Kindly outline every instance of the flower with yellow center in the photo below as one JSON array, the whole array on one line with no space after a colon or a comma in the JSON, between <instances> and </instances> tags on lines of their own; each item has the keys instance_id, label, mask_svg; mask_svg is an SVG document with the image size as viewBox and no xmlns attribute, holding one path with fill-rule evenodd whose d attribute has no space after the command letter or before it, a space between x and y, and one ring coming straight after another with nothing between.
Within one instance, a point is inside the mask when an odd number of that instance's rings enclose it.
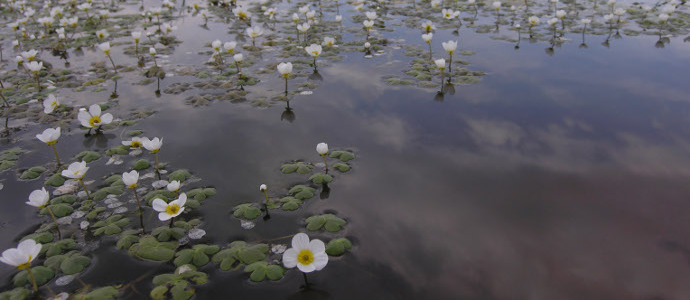
<instances>
[{"instance_id":1,"label":"flower with yellow center","mask_svg":"<svg viewBox=\"0 0 690 300\"><path fill-rule=\"evenodd\" d=\"M122 145L128 146L133 149L137 149L143 147L143 144L144 138L138 137L133 137L132 140L126 141L122 141Z\"/></svg>"},{"instance_id":2,"label":"flower with yellow center","mask_svg":"<svg viewBox=\"0 0 690 300\"><path fill-rule=\"evenodd\" d=\"M328 264L328 256L325 252L325 245L321 240L315 239L310 241L308 235L304 233L298 233L293 238L291 243L293 247L283 252L283 265L287 268L292 268L296 267L302 272L307 273L323 269Z\"/></svg>"},{"instance_id":3,"label":"flower with yellow center","mask_svg":"<svg viewBox=\"0 0 690 300\"><path fill-rule=\"evenodd\" d=\"M187 197L185 193L181 193L178 199L172 201L168 203L161 199L153 199L152 205L155 210L159 212L158 218L162 221L166 221L179 215L184 211L184 204L186 203Z\"/></svg>"},{"instance_id":4,"label":"flower with yellow center","mask_svg":"<svg viewBox=\"0 0 690 300\"><path fill-rule=\"evenodd\" d=\"M123 183L130 189L134 189L137 187L137 183L139 178L139 174L136 170L132 170L132 171L123 173L122 176Z\"/></svg>"},{"instance_id":5,"label":"flower with yellow center","mask_svg":"<svg viewBox=\"0 0 690 300\"><path fill-rule=\"evenodd\" d=\"M48 114L54 111L60 104L59 100L52 94L49 94L43 102L44 109L44 113Z\"/></svg>"},{"instance_id":6,"label":"flower with yellow center","mask_svg":"<svg viewBox=\"0 0 690 300\"><path fill-rule=\"evenodd\" d=\"M114 117L109 113L101 115L101 109L98 104L94 104L90 106L88 112L85 108L80 109L78 115L78 119L83 127L92 128L111 123Z\"/></svg>"},{"instance_id":7,"label":"flower with yellow center","mask_svg":"<svg viewBox=\"0 0 690 300\"><path fill-rule=\"evenodd\" d=\"M13 266L20 270L27 270L32 282L34 291L38 289L37 285L30 268L32 261L39 255L42 245L36 242L32 239L27 239L21 242L20 242L17 248L12 248L5 250L0 258L0 262Z\"/></svg>"}]
</instances>

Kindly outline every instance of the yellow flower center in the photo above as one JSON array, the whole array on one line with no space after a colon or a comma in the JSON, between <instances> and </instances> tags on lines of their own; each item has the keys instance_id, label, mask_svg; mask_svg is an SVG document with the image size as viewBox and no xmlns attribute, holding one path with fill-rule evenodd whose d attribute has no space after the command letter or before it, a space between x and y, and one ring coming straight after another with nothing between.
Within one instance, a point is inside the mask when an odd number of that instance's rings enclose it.
<instances>
[{"instance_id":1,"label":"yellow flower center","mask_svg":"<svg viewBox=\"0 0 690 300\"><path fill-rule=\"evenodd\" d=\"M238 15L240 19L245 19L247 17L246 13L242 12L238 13Z\"/></svg>"},{"instance_id":2,"label":"yellow flower center","mask_svg":"<svg viewBox=\"0 0 690 300\"><path fill-rule=\"evenodd\" d=\"M101 120L100 116L92 116L89 120L89 124L93 127L101 124Z\"/></svg>"},{"instance_id":3,"label":"yellow flower center","mask_svg":"<svg viewBox=\"0 0 690 300\"><path fill-rule=\"evenodd\" d=\"M177 214L180 209L180 206L176 204L171 204L166 207L166 213L170 215L172 215Z\"/></svg>"},{"instance_id":4,"label":"yellow flower center","mask_svg":"<svg viewBox=\"0 0 690 300\"><path fill-rule=\"evenodd\" d=\"M291 73L284 73L283 76L285 79L289 78L290 74Z\"/></svg>"},{"instance_id":5,"label":"yellow flower center","mask_svg":"<svg viewBox=\"0 0 690 300\"><path fill-rule=\"evenodd\" d=\"M32 257L33 256L29 256L28 261L25 263L21 264L17 266L17 269L22 270L24 270L30 268Z\"/></svg>"},{"instance_id":6,"label":"yellow flower center","mask_svg":"<svg viewBox=\"0 0 690 300\"><path fill-rule=\"evenodd\" d=\"M309 265L314 261L314 257L313 253L309 250L308 249L304 249L300 251L297 257L298 262L303 265Z\"/></svg>"},{"instance_id":7,"label":"yellow flower center","mask_svg":"<svg viewBox=\"0 0 690 300\"><path fill-rule=\"evenodd\" d=\"M319 54L319 52L317 51L312 51L312 55L314 56L318 56Z\"/></svg>"},{"instance_id":8,"label":"yellow flower center","mask_svg":"<svg viewBox=\"0 0 690 300\"><path fill-rule=\"evenodd\" d=\"M142 143L138 141L132 141L130 147L133 148L138 148L142 147Z\"/></svg>"},{"instance_id":9,"label":"yellow flower center","mask_svg":"<svg viewBox=\"0 0 690 300\"><path fill-rule=\"evenodd\" d=\"M108 49L106 50L104 50L105 55L109 56L110 50Z\"/></svg>"},{"instance_id":10,"label":"yellow flower center","mask_svg":"<svg viewBox=\"0 0 690 300\"><path fill-rule=\"evenodd\" d=\"M137 187L137 186L136 182L135 184L132 184L128 186L129 189L133 189Z\"/></svg>"},{"instance_id":11,"label":"yellow flower center","mask_svg":"<svg viewBox=\"0 0 690 300\"><path fill-rule=\"evenodd\" d=\"M57 140L53 140L55 141L49 141L45 143L50 146L51 146L56 144L57 142Z\"/></svg>"}]
</instances>

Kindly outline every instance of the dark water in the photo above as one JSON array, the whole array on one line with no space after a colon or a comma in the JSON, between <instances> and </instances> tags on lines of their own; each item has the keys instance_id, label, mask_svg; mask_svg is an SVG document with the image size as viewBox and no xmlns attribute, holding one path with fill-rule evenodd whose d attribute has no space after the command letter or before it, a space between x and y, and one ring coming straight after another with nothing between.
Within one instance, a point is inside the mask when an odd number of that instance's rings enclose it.
<instances>
[{"instance_id":1,"label":"dark water","mask_svg":"<svg viewBox=\"0 0 690 300\"><path fill-rule=\"evenodd\" d=\"M240 271L222 272L212 263L200 269L210 274L211 283L195 287L198 300L231 297L314 299L376 298L395 299L685 299L690 293L690 230L688 224L690 185L689 44L674 36L663 50L654 46L658 37L645 35L611 40L609 48L600 45L607 36L587 35L588 49L579 49L580 37L576 32L550 56L544 51L550 44L523 40L518 51L513 44L461 27L459 49L477 52L464 58L472 69L487 72L478 84L455 86L455 93L437 102L435 89L386 85L384 75L396 74L409 63L401 50L387 49L386 54L367 59L360 53L344 53L344 60L319 69L324 81L311 95L298 95L290 102L295 121L281 120L285 102L261 109L246 103L215 102L202 108L185 105L185 98L193 93L154 95L155 85L132 85L143 78L130 74L118 81L119 105L111 112L123 115L133 109L153 109L156 113L134 125L148 136L164 136L162 160L191 171L202 180L189 186L215 186L219 192L199 209L207 234L202 241L222 245L235 240L264 241L304 231L303 218L329 211L347 219L348 224L340 234L309 234L322 239L345 236L355 242L352 250L341 258L331 258L326 269L309 275L316 288L300 292L301 274L291 269L279 283L253 283ZM337 176L327 199L312 198L298 212L276 212L250 230L243 230L230 211L239 203L262 200L256 188L266 182L278 194L303 179L280 174L279 164L296 158L316 161L315 144L324 141L334 148L354 149L353 171ZM149 297L152 275L175 271L172 264L139 261L114 248L115 238L104 238L99 248L89 253L94 261L79 278L95 286L129 282L143 274L150 274L135 285L140 294L129 290L121 296L132 299ZM12 170L2 173L0 247L14 247L21 234L42 221L23 201L42 181L18 181ZM209 24L210 29L199 36L198 18L188 17L179 20L177 38L184 41L168 59L172 65L201 64L209 58L195 53L212 39L231 40L223 24ZM44 127L10 120L19 130L2 141L3 149L18 144L32 152L21 156L19 168L33 166L52 159L52 153L32 137ZM75 121L71 133L64 132L57 149L68 158L86 148L102 150L119 145L121 128L109 133L102 143L87 144ZM111 80L104 92L66 94L75 107L105 101L114 87ZM423 47L417 28L396 27L383 35ZM250 93L274 95L282 92L281 78L270 76L256 87L247 87ZM127 165L105 167L102 158L88 175L93 178L126 171ZM441 54L440 42L457 38L447 30L436 30L433 50ZM0 281L9 290L14 272L3 266ZM161 81L161 89L186 78L172 76ZM84 55L84 60L102 58L95 52ZM155 214L148 214L146 222L155 223ZM113 57L124 64L127 56ZM80 287L74 282L66 291ZM515 33L501 27L507 36Z\"/></svg>"}]
</instances>

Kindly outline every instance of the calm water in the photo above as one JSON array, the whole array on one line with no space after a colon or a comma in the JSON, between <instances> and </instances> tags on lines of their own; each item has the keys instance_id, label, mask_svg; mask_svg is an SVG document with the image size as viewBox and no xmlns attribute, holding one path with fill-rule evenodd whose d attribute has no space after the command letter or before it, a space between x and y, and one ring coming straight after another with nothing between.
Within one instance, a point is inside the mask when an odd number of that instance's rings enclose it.
<instances>
[{"instance_id":1,"label":"calm water","mask_svg":"<svg viewBox=\"0 0 690 300\"><path fill-rule=\"evenodd\" d=\"M470 56L455 56L470 63L466 68L487 73L478 84L458 85L439 102L437 89L386 85L386 75L400 76L411 60L399 47L389 46L382 55L366 58L362 52L340 52L343 59L318 68L323 79L312 95L296 95L290 102L295 120L285 120L283 101L264 108L251 105L251 98L281 94L283 86L279 75L261 75L262 83L247 88L249 103L214 102L197 108L184 103L188 96L201 93L197 88L178 94L155 95L156 84L134 85L144 78L138 72L126 73L117 81L118 105L108 111L124 118L132 109L157 111L131 128L114 128L96 141L86 139L74 120L57 147L66 160L86 148L99 152L118 145L127 131L140 128L148 136L164 136L161 159L177 168L188 168L201 180L188 187L216 186L218 193L193 214L204 218L205 242L222 245L235 240L264 241L304 231L304 217L332 211L349 221L343 232L309 234L318 238L347 237L355 243L353 249L341 258L331 258L326 269L309 275L315 289L300 292L302 277L293 269L279 282L252 283L242 271L221 272L214 263L200 269L209 274L212 282L195 287L198 299L229 297L320 299L380 298L385 299L683 299L690 295L690 118L690 69L690 43L683 42L684 36L671 37L664 48L655 47L657 35L623 36L603 46L606 35L586 35L588 49L579 48L581 36L576 32L565 33L569 40L548 55L549 41L528 42L525 32L518 51L511 42L490 38L499 35L517 37L507 24L497 33L476 33L476 28L461 27L456 37L450 29L439 28L434 35L434 57L442 57L441 41L460 39L459 49L477 52ZM313 147L324 140L332 147L354 150L353 171L336 176L327 199L312 198L297 212L272 212L272 218L246 231L230 213L238 203L262 200L256 188L264 182L280 195L304 177L280 174L280 164L293 159L318 160ZM171 263L142 262L115 248L115 236L82 251L92 258L92 264L79 278L94 287L129 282L147 273L135 286L141 294L128 290L120 296L132 299L148 297L153 275L175 271ZM209 21L209 30L200 29L201 17L185 15L174 22L180 29L173 34L182 42L169 57L160 58L172 73L160 82L162 92L175 83L200 80L173 74L177 68L200 65L208 60L206 42L235 40L225 24ZM45 180L19 181L16 170L1 173L0 247L15 247L18 239L44 221L24 199ZM32 137L47 126L10 118L11 134L2 139L2 149L18 145L30 151L19 158L18 170L47 162L54 158L47 148ZM420 29L402 26L403 17L394 15L386 23L392 30L378 35L427 50L419 37ZM109 79L101 92L60 91L63 101L76 107L107 101L115 86ZM88 177L93 179L127 170L129 163L105 167L106 157L94 162ZM102 53L90 49L81 57L71 57L72 68L86 70L88 60L103 60ZM15 271L5 265L0 271L2 290L10 289ZM345 27L354 27L352 5L340 3ZM113 58L120 65L136 63L115 47ZM268 52L254 68L282 60ZM82 286L75 282L63 288L49 284L54 291L72 291ZM362 36L344 31L343 41L363 40ZM494 20L488 13L476 22L491 25ZM4 56L15 56L6 39ZM156 215L147 212L146 222L156 224ZM44 51L43 58L62 64ZM334 15L331 7L325 13L329 19ZM295 3L275 4L287 8Z\"/></svg>"}]
</instances>

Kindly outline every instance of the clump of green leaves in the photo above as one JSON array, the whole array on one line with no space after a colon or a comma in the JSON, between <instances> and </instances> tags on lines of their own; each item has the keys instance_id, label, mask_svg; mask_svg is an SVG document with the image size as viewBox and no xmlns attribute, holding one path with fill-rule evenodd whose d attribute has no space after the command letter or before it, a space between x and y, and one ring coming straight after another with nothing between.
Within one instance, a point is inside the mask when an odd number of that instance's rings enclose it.
<instances>
[{"instance_id":1,"label":"clump of green leaves","mask_svg":"<svg viewBox=\"0 0 690 300\"><path fill-rule=\"evenodd\" d=\"M328 214L316 215L312 216L306 219L307 224L306 228L311 231L316 231L322 229L322 228L329 232L337 232L341 230L343 226L347 223L345 220L338 217L333 214L327 213Z\"/></svg>"}]
</instances>

